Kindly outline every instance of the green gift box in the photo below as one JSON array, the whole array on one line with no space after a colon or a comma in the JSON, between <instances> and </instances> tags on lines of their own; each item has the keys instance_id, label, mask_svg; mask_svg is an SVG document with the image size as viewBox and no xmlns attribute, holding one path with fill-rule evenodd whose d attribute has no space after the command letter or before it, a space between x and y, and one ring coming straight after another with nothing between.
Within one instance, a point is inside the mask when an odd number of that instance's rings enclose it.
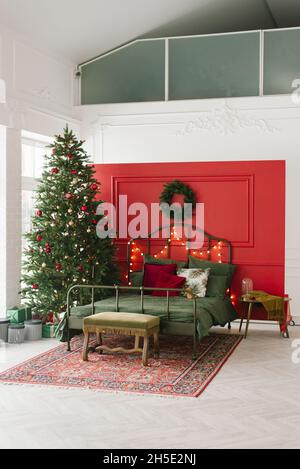
<instances>
[{"instance_id":1,"label":"green gift box","mask_svg":"<svg viewBox=\"0 0 300 469\"><path fill-rule=\"evenodd\" d=\"M23 323L24 321L31 320L32 318L32 312L30 307L25 305L20 306L22 307L13 307L7 310L7 318L9 319L11 323L15 323L15 324L19 323Z\"/></svg>"},{"instance_id":2,"label":"green gift box","mask_svg":"<svg viewBox=\"0 0 300 469\"><path fill-rule=\"evenodd\" d=\"M54 338L55 336L56 331L58 327L58 323L54 324L55 323L47 323L42 326L42 337L45 338Z\"/></svg>"}]
</instances>

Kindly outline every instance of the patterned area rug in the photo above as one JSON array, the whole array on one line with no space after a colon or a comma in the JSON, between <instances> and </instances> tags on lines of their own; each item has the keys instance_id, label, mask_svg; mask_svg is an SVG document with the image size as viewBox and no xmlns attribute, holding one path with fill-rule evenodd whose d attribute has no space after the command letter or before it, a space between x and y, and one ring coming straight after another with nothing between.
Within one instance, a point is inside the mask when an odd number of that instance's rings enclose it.
<instances>
[{"instance_id":1,"label":"patterned area rug","mask_svg":"<svg viewBox=\"0 0 300 469\"><path fill-rule=\"evenodd\" d=\"M198 397L217 374L241 340L242 336L230 334L212 334L199 344L199 357L194 362L191 357L191 351L192 343L191 338L180 336L161 336L160 341L161 353L159 359L153 358L150 352L149 366L142 366L140 354L107 354L89 353L89 362L83 362L81 357L82 347L82 336L72 339L72 352L66 352L66 344L61 345L0 374L0 382L20 384L54 385L54 386L88 388L104 391L122 391L169 396L175 396ZM104 338L104 343L110 346L122 346L128 348L132 346L133 338L122 336L110 336Z\"/></svg>"}]
</instances>

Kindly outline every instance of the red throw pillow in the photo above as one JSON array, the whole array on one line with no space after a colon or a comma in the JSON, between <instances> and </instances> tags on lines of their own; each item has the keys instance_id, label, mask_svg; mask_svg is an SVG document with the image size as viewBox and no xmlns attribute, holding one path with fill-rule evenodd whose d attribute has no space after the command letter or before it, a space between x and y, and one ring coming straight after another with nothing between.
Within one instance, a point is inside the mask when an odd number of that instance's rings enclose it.
<instances>
[{"instance_id":1,"label":"red throw pillow","mask_svg":"<svg viewBox=\"0 0 300 469\"><path fill-rule=\"evenodd\" d=\"M162 288L182 288L186 281L186 278L175 275L169 274L161 271L157 278L156 282L155 287ZM151 295L156 296L163 297L167 296L167 292L165 291L153 290ZM180 292L173 291L169 291L169 296L179 296Z\"/></svg>"},{"instance_id":2,"label":"red throw pillow","mask_svg":"<svg viewBox=\"0 0 300 469\"><path fill-rule=\"evenodd\" d=\"M160 272L163 272L169 274L176 274L177 266L176 264L155 264L145 263L144 265L144 269L143 286L146 287L154 287L157 280L157 278Z\"/></svg>"}]
</instances>

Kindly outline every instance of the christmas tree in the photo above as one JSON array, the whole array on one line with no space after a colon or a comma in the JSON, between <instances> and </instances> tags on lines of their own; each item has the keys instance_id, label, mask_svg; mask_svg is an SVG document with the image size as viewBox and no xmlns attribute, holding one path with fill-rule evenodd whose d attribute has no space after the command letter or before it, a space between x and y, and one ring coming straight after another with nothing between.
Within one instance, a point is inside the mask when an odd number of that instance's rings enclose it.
<instances>
[{"instance_id":1,"label":"christmas tree","mask_svg":"<svg viewBox=\"0 0 300 469\"><path fill-rule=\"evenodd\" d=\"M45 164L41 180L36 193L35 214L32 220L32 231L26 234L27 244L23 269L21 293L27 304L31 306L34 314L45 320L66 310L66 303L67 291L71 285L88 283L101 284L115 284L117 279L117 270L114 261L114 250L111 238L99 239L96 234L96 225L101 217L96 215L96 209L100 202L95 200L95 196L99 191L99 184L94 177L94 168L90 163L89 158L83 148L83 141L78 141L73 132L66 127L62 136L56 136L53 144L49 145L52 151L50 156L45 156ZM79 305L90 301L89 291L85 289L80 292L74 291L74 299Z\"/></svg>"}]
</instances>

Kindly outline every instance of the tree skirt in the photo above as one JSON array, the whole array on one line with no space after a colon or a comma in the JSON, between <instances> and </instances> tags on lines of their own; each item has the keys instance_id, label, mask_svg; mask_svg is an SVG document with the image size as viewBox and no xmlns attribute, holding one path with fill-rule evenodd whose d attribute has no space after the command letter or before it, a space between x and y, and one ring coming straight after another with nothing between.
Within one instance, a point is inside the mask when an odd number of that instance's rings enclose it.
<instances>
[{"instance_id":1,"label":"tree skirt","mask_svg":"<svg viewBox=\"0 0 300 469\"><path fill-rule=\"evenodd\" d=\"M83 362L81 357L83 338L77 336L72 341L72 352L67 352L64 344L35 357L0 374L0 382L19 384L51 385L61 387L87 388L102 391L121 391L168 396L175 396L198 397L217 374L242 339L240 335L228 334L213 334L203 339L199 345L199 357L194 362L191 357L192 338L183 336L160 336L160 343L161 351L159 359L154 359L150 351L149 366L143 367L140 354L107 354L89 353L89 362ZM133 337L117 336L106 336L103 342L111 347L122 346L128 348L132 347Z\"/></svg>"}]
</instances>

